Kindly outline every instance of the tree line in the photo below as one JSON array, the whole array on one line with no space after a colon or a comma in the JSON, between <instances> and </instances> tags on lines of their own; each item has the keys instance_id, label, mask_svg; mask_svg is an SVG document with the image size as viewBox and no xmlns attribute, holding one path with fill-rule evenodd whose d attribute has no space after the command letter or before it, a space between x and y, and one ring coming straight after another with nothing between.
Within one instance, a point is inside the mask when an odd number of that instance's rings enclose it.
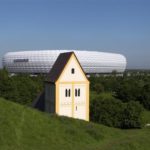
<instances>
[{"instance_id":1,"label":"tree line","mask_svg":"<svg viewBox=\"0 0 150 150\"><path fill-rule=\"evenodd\" d=\"M12 101L25 105L31 105L32 102L42 90L43 88L43 83L44 77L39 75L40 76L31 76L27 74L20 74L12 76L6 71L8 70L2 69L4 70L0 70L0 97L2 97L8 100Z\"/></svg>"},{"instance_id":2,"label":"tree line","mask_svg":"<svg viewBox=\"0 0 150 150\"><path fill-rule=\"evenodd\" d=\"M135 72L128 75L126 73L122 76L118 76L115 74L108 76L102 76L97 77L91 75L89 79L90 81L90 120L99 123L109 126L113 127L124 128L141 128L143 124L141 119L142 113L145 109L150 111L150 77L148 73L144 73L140 74ZM18 74L13 76L8 73L4 68L0 72L0 96L8 100L16 102L25 105L30 105L42 91L44 86L43 81L44 83L45 76L41 75L35 76L31 76L27 74Z\"/></svg>"},{"instance_id":3,"label":"tree line","mask_svg":"<svg viewBox=\"0 0 150 150\"><path fill-rule=\"evenodd\" d=\"M91 114L90 112L91 120L93 121L104 124L109 126L123 128L141 128L143 125L142 118L142 114L145 109L149 111L150 111L150 74L145 72L139 73L135 72L127 74L126 72L123 76L118 76L114 74L110 76L98 76L100 77L91 76L90 79L91 90L95 94L91 94L91 99L90 105Z\"/></svg>"}]
</instances>

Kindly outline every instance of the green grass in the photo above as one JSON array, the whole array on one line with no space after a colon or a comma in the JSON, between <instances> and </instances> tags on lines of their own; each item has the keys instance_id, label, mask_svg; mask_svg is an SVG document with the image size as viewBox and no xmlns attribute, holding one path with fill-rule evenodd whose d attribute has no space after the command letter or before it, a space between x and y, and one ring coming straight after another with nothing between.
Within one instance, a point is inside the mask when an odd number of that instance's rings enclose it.
<instances>
[{"instance_id":1,"label":"green grass","mask_svg":"<svg viewBox=\"0 0 150 150\"><path fill-rule=\"evenodd\" d=\"M78 120L72 119L65 117L58 117L54 115L49 115L24 106L1 99L0 100L0 150L149 150L150 146L150 128L146 128L137 130L123 130L111 128L105 126Z\"/></svg>"}]
</instances>

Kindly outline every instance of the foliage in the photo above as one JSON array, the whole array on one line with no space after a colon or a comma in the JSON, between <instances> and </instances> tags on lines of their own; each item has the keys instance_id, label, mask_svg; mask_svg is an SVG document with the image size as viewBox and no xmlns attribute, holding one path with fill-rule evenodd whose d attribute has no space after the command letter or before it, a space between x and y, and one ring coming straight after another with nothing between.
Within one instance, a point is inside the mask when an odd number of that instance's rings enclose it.
<instances>
[{"instance_id":1,"label":"foliage","mask_svg":"<svg viewBox=\"0 0 150 150\"><path fill-rule=\"evenodd\" d=\"M133 101L126 103L121 102L120 100L116 99L112 96L111 97L106 94L99 94L98 96L94 96L94 97L95 98L91 99L90 106L90 119L95 122L109 126L113 127L126 128L141 128L143 124L141 116L143 110L142 106L138 103Z\"/></svg>"},{"instance_id":2,"label":"foliage","mask_svg":"<svg viewBox=\"0 0 150 150\"><path fill-rule=\"evenodd\" d=\"M14 101L19 103L21 104L25 104L27 105L31 103L41 91L43 87L43 77L39 76L32 77L28 75L24 74L20 74L13 76L9 76L9 75L6 70L0 70L0 96L6 98L8 100Z\"/></svg>"},{"instance_id":3,"label":"foliage","mask_svg":"<svg viewBox=\"0 0 150 150\"><path fill-rule=\"evenodd\" d=\"M115 72L109 76L98 76L100 77L92 76L89 78L91 83L90 84L91 95L90 100L91 119L96 122L101 123L110 126L124 128L133 128L133 127L137 128L142 126L140 115L142 111L141 106L139 106L139 102L145 109L150 110L150 78L149 74L145 73L140 74L138 73L130 73L130 75L127 73L124 74L124 76L118 76ZM0 71L0 97L4 97L8 100L16 102L25 105L30 105L32 102L43 89L43 82L45 77L41 75L36 76L32 76L25 74L20 74L12 76L4 69ZM129 106L130 110L127 109Z\"/></svg>"},{"instance_id":4,"label":"foliage","mask_svg":"<svg viewBox=\"0 0 150 150\"><path fill-rule=\"evenodd\" d=\"M127 129L134 128L141 128L143 126L142 122L143 124L142 119L142 115L143 109L139 103L134 101L129 101L131 102L126 103L124 108L123 111L121 118L122 122L122 126L120 127L125 128L129 128Z\"/></svg>"},{"instance_id":5,"label":"foliage","mask_svg":"<svg viewBox=\"0 0 150 150\"><path fill-rule=\"evenodd\" d=\"M94 91L98 92L97 93L97 94L100 93L104 92L104 88L102 84L100 83L95 83L94 87Z\"/></svg>"},{"instance_id":6,"label":"foliage","mask_svg":"<svg viewBox=\"0 0 150 150\"><path fill-rule=\"evenodd\" d=\"M97 99L93 99L95 100L91 101L90 106L90 119L95 122L102 124L104 124L108 126L115 127L121 127L121 115L123 110L123 106L121 102L117 100L113 99L115 98L108 99L104 97L101 97L101 96Z\"/></svg>"},{"instance_id":7,"label":"foliage","mask_svg":"<svg viewBox=\"0 0 150 150\"><path fill-rule=\"evenodd\" d=\"M91 91L93 91L97 92L97 94L101 93L101 91L104 92L109 92L113 93L113 96L118 99L122 101L122 102L137 101L141 104L144 105L142 106L148 110L150 110L150 73L144 72L138 73L140 72L127 72L122 76L113 75L107 76L101 76L97 77L93 76L90 77L91 87ZM100 90L103 89L100 87L103 87L104 91ZM96 85L100 85L99 87L97 86ZM96 86L96 88L94 87Z\"/></svg>"},{"instance_id":8,"label":"foliage","mask_svg":"<svg viewBox=\"0 0 150 150\"><path fill-rule=\"evenodd\" d=\"M146 109L150 110L150 83L148 83L144 85L141 91L143 91L141 93L143 94L141 94L139 99L140 99L141 104L143 104L143 105Z\"/></svg>"},{"instance_id":9,"label":"foliage","mask_svg":"<svg viewBox=\"0 0 150 150\"><path fill-rule=\"evenodd\" d=\"M143 111L142 116L142 118L143 124L147 125L145 124L150 124L150 111Z\"/></svg>"}]
</instances>

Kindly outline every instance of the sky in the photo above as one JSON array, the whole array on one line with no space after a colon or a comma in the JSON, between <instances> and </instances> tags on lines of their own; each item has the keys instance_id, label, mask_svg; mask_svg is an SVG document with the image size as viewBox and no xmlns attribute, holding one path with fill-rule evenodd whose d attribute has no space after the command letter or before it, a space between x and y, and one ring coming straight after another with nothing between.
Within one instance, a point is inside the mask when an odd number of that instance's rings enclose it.
<instances>
[{"instance_id":1,"label":"sky","mask_svg":"<svg viewBox=\"0 0 150 150\"><path fill-rule=\"evenodd\" d=\"M141 68L150 69L150 0L0 0L0 66L2 66L1 60L4 54L10 51L33 50L56 49L66 49L89 50L93 50L107 52L120 53L126 56L127 60L127 68Z\"/></svg>"}]
</instances>

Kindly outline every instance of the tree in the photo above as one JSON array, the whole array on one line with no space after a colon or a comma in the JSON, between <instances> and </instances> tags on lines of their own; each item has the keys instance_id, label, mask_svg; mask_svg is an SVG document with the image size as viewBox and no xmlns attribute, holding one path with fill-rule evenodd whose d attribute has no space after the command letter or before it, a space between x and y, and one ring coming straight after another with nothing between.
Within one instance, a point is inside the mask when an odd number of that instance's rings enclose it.
<instances>
[{"instance_id":1,"label":"tree","mask_svg":"<svg viewBox=\"0 0 150 150\"><path fill-rule=\"evenodd\" d=\"M99 97L99 99L93 99L95 100L91 101L90 108L90 119L95 122L109 126L114 127L121 127L121 120L123 108L123 103L120 101L116 99L112 98L110 99L102 97Z\"/></svg>"},{"instance_id":2,"label":"tree","mask_svg":"<svg viewBox=\"0 0 150 150\"><path fill-rule=\"evenodd\" d=\"M96 83L94 86L94 91L98 92L96 93L98 94L104 92L104 88L102 84L100 83Z\"/></svg>"},{"instance_id":3,"label":"tree","mask_svg":"<svg viewBox=\"0 0 150 150\"><path fill-rule=\"evenodd\" d=\"M131 102L127 103L124 109L122 119L122 123L121 127L126 129L129 128L129 129L132 128L141 128L142 126L142 117L141 115L143 111L143 107L137 102L133 101L129 101Z\"/></svg>"}]
</instances>

